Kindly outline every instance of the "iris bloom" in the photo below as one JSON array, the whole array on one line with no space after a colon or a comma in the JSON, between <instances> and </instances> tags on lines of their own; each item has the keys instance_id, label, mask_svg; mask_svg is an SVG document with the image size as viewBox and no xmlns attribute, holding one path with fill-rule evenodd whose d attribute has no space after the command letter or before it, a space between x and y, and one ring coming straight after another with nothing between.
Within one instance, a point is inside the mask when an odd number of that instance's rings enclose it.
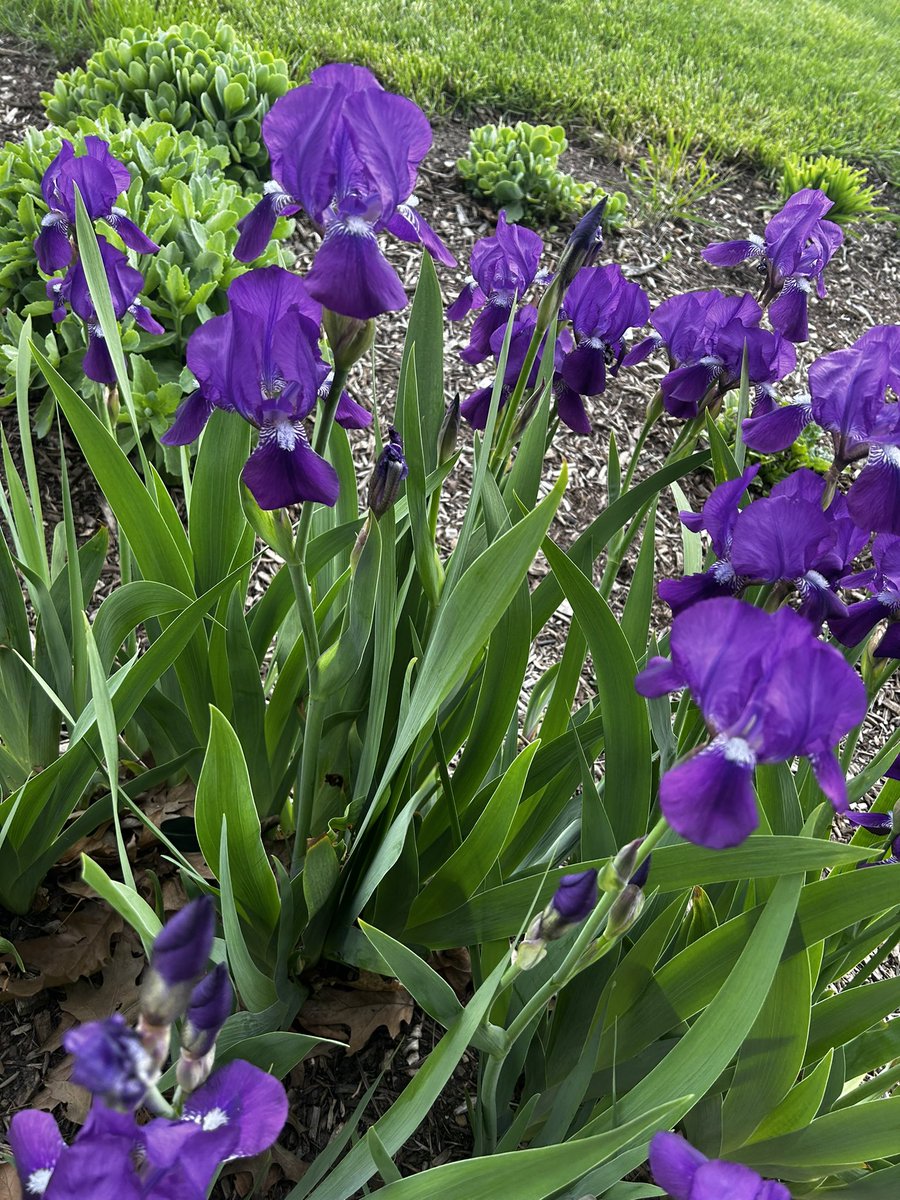
<instances>
[{"instance_id":1,"label":"iris bloom","mask_svg":"<svg viewBox=\"0 0 900 1200\"><path fill-rule=\"evenodd\" d=\"M900 534L900 405L887 399L888 389L900 394L900 324L871 328L849 348L824 355L811 365L808 372L810 398L789 406L775 407L744 422L744 440L749 447L768 453L783 449L793 442L806 423L814 422L832 434L838 470L856 461L867 460L846 496L853 521L867 531Z\"/></svg>"},{"instance_id":2,"label":"iris bloom","mask_svg":"<svg viewBox=\"0 0 900 1200\"><path fill-rule=\"evenodd\" d=\"M635 681L638 692L651 699L688 686L711 732L710 741L664 774L660 783L660 805L665 819L686 840L715 850L740 844L759 824L752 777L757 764L771 764L807 756L823 791L837 810L848 809L845 777L834 751L841 738L864 719L867 705L864 684L838 651L816 639L807 622L785 607L771 614L733 598L705 600L680 613L673 622L670 640L671 659L653 657Z\"/></svg>"},{"instance_id":3,"label":"iris bloom","mask_svg":"<svg viewBox=\"0 0 900 1200\"><path fill-rule=\"evenodd\" d=\"M836 638L844 645L855 646L865 639L880 621L887 619L890 623L874 651L874 658L900 658L900 537L888 534L880 534L873 543L872 556L875 564L874 568L843 579L843 585L847 587L864 587L871 592L870 598L851 604L844 615L830 620L829 627Z\"/></svg>"},{"instance_id":4,"label":"iris bloom","mask_svg":"<svg viewBox=\"0 0 900 1200\"><path fill-rule=\"evenodd\" d=\"M417 210L411 198L419 165L433 142L429 122L419 108L407 98L384 91L370 71L348 64L334 64L315 69L308 84L295 88L277 100L263 120L263 138L270 155L273 178L254 210L239 222L240 236L234 255L246 263L260 256L269 241L277 218L303 209L325 234L307 279L309 294L328 309L361 320L406 307L407 295L398 276L378 248L377 234L385 230L404 241L422 244L440 262L453 267L456 261Z\"/></svg>"},{"instance_id":5,"label":"iris bloom","mask_svg":"<svg viewBox=\"0 0 900 1200\"><path fill-rule=\"evenodd\" d=\"M272 1145L283 1128L288 1106L284 1088L276 1078L241 1060L225 1065L187 1099L181 1119L157 1118L139 1127L132 1113L117 1113L95 1099L87 1121L70 1147L65 1144L51 1114L34 1110L17 1113L10 1122L9 1140L25 1195L54 1200L154 1200L204 1200L219 1165L232 1159L253 1156Z\"/></svg>"},{"instance_id":6,"label":"iris bloom","mask_svg":"<svg viewBox=\"0 0 900 1200\"><path fill-rule=\"evenodd\" d=\"M160 249L127 216L123 210L115 206L116 199L130 187L131 176L127 168L110 153L109 145L98 137L89 135L84 138L85 154L77 157L71 141L63 140L61 149L44 174L41 184L41 191L50 211L42 218L40 235L35 239L34 247L41 270L49 275L69 266L72 260L76 212L75 187L81 193L87 212L92 221L102 219L115 230L125 245L139 253L152 253Z\"/></svg>"},{"instance_id":7,"label":"iris bloom","mask_svg":"<svg viewBox=\"0 0 900 1200\"><path fill-rule=\"evenodd\" d=\"M88 347L82 362L82 367L86 375L96 382L110 386L116 382L115 370L100 326L80 258L62 279L50 279L47 284L47 295L53 302L53 319L58 322L66 317L66 304L85 324L88 336ZM139 326L147 332L158 334L164 333L163 327L152 315L139 298L144 281L140 272L129 265L126 256L99 235L98 244L109 287L114 314L117 320L122 320L126 314L131 314Z\"/></svg>"},{"instance_id":8,"label":"iris bloom","mask_svg":"<svg viewBox=\"0 0 900 1200\"><path fill-rule=\"evenodd\" d=\"M627 330L645 325L650 315L649 300L640 286L627 280L618 264L602 267L585 267L578 272L569 286L563 302L563 316L570 321L576 347L561 362L559 385L554 388L560 417L568 427L579 433L591 433L591 427L581 397L599 395L606 389L607 369L613 378L617 374L625 353L623 338Z\"/></svg>"},{"instance_id":9,"label":"iris bloom","mask_svg":"<svg viewBox=\"0 0 900 1200\"><path fill-rule=\"evenodd\" d=\"M848 610L836 593L841 577L868 539L850 519L843 496L835 496L829 508L823 511L824 478L804 468L776 484L768 498L758 498L742 510L738 505L759 467L749 467L739 479L727 481L714 489L700 514L680 513L683 524L694 531L709 531L718 560L705 572L660 582L659 595L676 614L700 600L720 595L737 595L751 583L790 583L800 597L799 611L818 628L825 619L843 617Z\"/></svg>"},{"instance_id":10,"label":"iris bloom","mask_svg":"<svg viewBox=\"0 0 900 1200\"><path fill-rule=\"evenodd\" d=\"M796 354L792 345L782 335L759 328L762 309L751 295L726 296L717 289L684 293L666 300L654 310L650 321L658 333L641 341L623 358L624 365L629 366L641 362L656 349L664 347L669 354L670 370L660 384L664 406L671 415L685 419L696 417L702 407L712 403L739 383L745 344L747 353L749 381L759 386L772 384L787 375L796 365Z\"/></svg>"},{"instance_id":11,"label":"iris bloom","mask_svg":"<svg viewBox=\"0 0 900 1200\"><path fill-rule=\"evenodd\" d=\"M786 1185L779 1182L763 1179L757 1172L742 1164L720 1160L710 1160L679 1135L668 1132L658 1132L651 1141L649 1151L650 1166L654 1181L674 1200L792 1200Z\"/></svg>"},{"instance_id":12,"label":"iris bloom","mask_svg":"<svg viewBox=\"0 0 900 1200\"><path fill-rule=\"evenodd\" d=\"M505 328L513 303L521 298L538 277L543 244L538 234L522 226L508 223L504 212L500 211L495 235L477 240L470 258L470 276L457 298L446 310L447 319L454 322L462 320L473 310L481 310L472 327L469 344L460 352L463 360L473 365L482 362L491 354L491 338L497 328Z\"/></svg>"},{"instance_id":13,"label":"iris bloom","mask_svg":"<svg viewBox=\"0 0 900 1200\"><path fill-rule=\"evenodd\" d=\"M167 445L183 445L197 439L215 407L235 412L259 430L259 441L243 469L242 478L262 509L276 509L307 500L333 505L338 496L338 477L333 467L311 449L303 421L315 407L320 386L326 386L330 370L319 354L319 309L299 278L277 266L250 271L231 282L228 292L230 312L211 319L191 334L186 359L200 386L180 407L173 425L161 440ZM368 416L344 394L335 419L354 427L367 422Z\"/></svg>"},{"instance_id":14,"label":"iris bloom","mask_svg":"<svg viewBox=\"0 0 900 1200\"><path fill-rule=\"evenodd\" d=\"M792 342L802 342L808 339L808 295L814 284L820 297L826 294L823 279L824 269L843 240L843 232L840 226L823 218L833 205L823 191L816 189L804 189L791 196L782 209L767 224L764 237L756 235L744 239L712 243L701 252L706 261L717 266L733 266L749 260L757 263L757 269L767 277L762 298L769 307L769 313L773 326Z\"/></svg>"}]
</instances>

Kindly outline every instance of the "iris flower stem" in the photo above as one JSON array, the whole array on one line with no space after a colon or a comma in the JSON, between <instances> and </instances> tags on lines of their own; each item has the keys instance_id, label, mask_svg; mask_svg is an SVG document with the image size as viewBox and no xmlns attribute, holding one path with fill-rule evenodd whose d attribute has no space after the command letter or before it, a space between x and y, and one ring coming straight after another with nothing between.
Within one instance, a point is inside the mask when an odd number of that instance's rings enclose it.
<instances>
[{"instance_id":1,"label":"iris flower stem","mask_svg":"<svg viewBox=\"0 0 900 1200\"><path fill-rule=\"evenodd\" d=\"M501 1040L501 1048L490 1056L485 1064L482 1082L483 1109L485 1116L485 1136L488 1152L492 1151L496 1143L496 1091L499 1074L506 1057L520 1036L543 1011L553 996L595 958L588 959L588 952L593 942L600 932L617 894L607 892L602 895L596 907L584 923L562 963L544 984L531 996L511 1023ZM633 869L635 872L652 852L668 828L667 820L660 818L644 839L638 849ZM513 962L506 971L500 985L501 992L512 984L522 972Z\"/></svg>"},{"instance_id":2,"label":"iris flower stem","mask_svg":"<svg viewBox=\"0 0 900 1200\"><path fill-rule=\"evenodd\" d=\"M503 410L495 450L491 457L491 465L494 470L501 470L507 461L510 449L510 443L516 414L521 401L542 340L546 333L546 327L537 322L527 349L523 365L511 395Z\"/></svg>"},{"instance_id":3,"label":"iris flower stem","mask_svg":"<svg viewBox=\"0 0 900 1200\"><path fill-rule=\"evenodd\" d=\"M306 571L306 553L309 540L313 510L313 502L307 501L303 506L288 567L295 595L306 654L309 695L296 791L294 844L292 853L291 876L297 876L305 858L306 844L310 834L317 779L318 754L324 723L324 705L317 695L319 647L311 585ZM347 371L335 368L330 389L319 413L314 432L313 449L317 455L324 457L338 404L346 381Z\"/></svg>"}]
</instances>

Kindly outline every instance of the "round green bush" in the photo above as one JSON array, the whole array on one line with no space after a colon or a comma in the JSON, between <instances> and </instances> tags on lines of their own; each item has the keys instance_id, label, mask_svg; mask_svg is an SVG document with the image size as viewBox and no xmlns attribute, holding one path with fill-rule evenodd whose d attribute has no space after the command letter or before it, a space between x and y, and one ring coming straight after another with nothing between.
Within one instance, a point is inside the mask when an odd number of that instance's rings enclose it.
<instances>
[{"instance_id":1,"label":"round green bush","mask_svg":"<svg viewBox=\"0 0 900 1200\"><path fill-rule=\"evenodd\" d=\"M58 76L52 92L43 95L48 120L66 128L76 127L80 118L95 118L107 105L114 104L127 118L163 120L179 131L190 131L210 143L223 145L228 152L227 173L235 179L247 181L264 176L268 158L261 136L261 121L272 104L292 86L286 62L266 52L253 51L237 42L233 28L221 22L212 35L188 22L154 33L145 28L124 29L119 38L109 38L84 66Z\"/></svg>"}]
</instances>

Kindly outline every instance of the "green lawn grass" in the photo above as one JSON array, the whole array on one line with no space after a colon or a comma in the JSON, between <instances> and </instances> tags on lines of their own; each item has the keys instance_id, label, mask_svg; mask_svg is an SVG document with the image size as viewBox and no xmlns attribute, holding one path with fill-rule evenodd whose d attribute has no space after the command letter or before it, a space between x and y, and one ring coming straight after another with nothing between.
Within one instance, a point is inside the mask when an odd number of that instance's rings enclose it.
<instances>
[{"instance_id":1,"label":"green lawn grass","mask_svg":"<svg viewBox=\"0 0 900 1200\"><path fill-rule=\"evenodd\" d=\"M83 22L84 0L0 0L0 22L19 31L27 13L43 17L52 37L65 48L139 22L157 26L187 16L207 24L222 15L253 42L286 57L300 76L322 61L350 59L370 65L388 86L409 94L431 112L476 106L599 129L620 141L654 140L671 127L676 134L695 133L699 144L718 157L751 159L766 166L778 166L786 154L831 152L875 166L887 178L900 176L900 11L895 0L221 0L94 0L88 36ZM72 34L81 17L81 34Z\"/></svg>"}]
</instances>

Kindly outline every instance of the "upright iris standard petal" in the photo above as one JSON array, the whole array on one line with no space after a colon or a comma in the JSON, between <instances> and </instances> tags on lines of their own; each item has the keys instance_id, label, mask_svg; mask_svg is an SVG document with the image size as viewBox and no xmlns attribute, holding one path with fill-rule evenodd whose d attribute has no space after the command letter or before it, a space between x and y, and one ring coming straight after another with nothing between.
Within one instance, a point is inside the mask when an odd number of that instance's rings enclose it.
<instances>
[{"instance_id":1,"label":"upright iris standard petal","mask_svg":"<svg viewBox=\"0 0 900 1200\"><path fill-rule=\"evenodd\" d=\"M451 265L456 261L430 227L416 212L412 196L419 166L432 142L431 128L422 111L407 98L384 91L369 71L343 63L313 72L310 82L280 97L263 119L263 137L270 154L273 178L257 208L242 221L236 257L248 262L263 251L279 214L303 208L325 234L307 281L310 294L332 311L362 320L404 307L408 300L402 284L378 247L377 236L383 230L426 246L436 259Z\"/></svg>"}]
</instances>

